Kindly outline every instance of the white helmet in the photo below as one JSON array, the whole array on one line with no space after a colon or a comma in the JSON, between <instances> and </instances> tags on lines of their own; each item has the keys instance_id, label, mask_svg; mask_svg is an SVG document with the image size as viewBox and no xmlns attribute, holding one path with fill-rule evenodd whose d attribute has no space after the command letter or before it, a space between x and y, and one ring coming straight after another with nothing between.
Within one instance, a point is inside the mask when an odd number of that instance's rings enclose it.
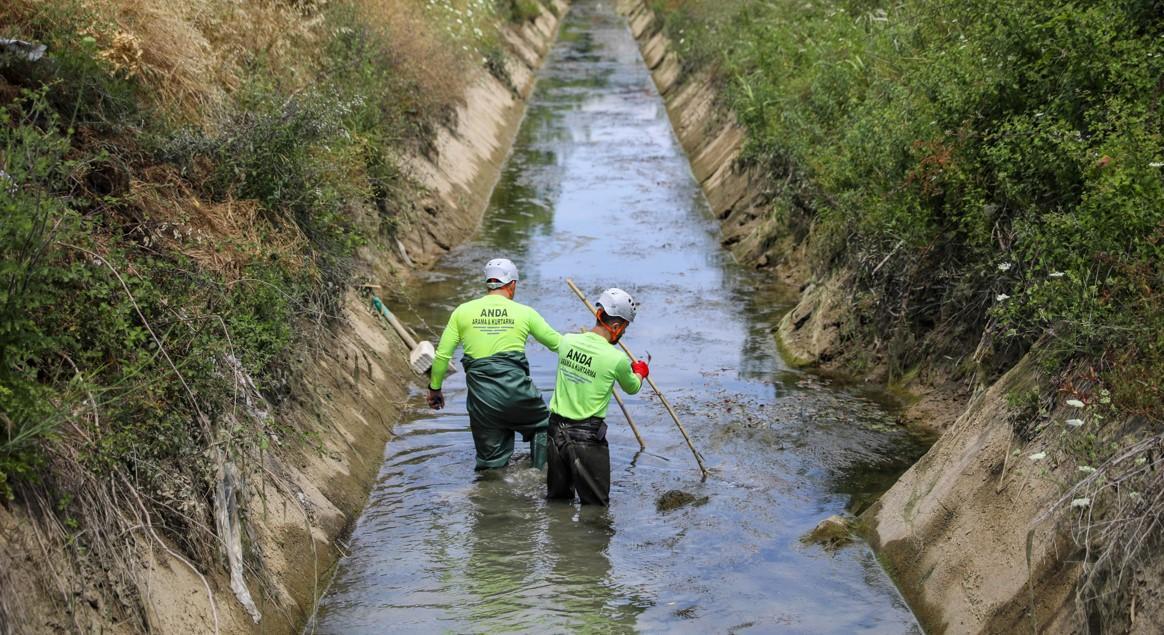
<instances>
[{"instance_id":1,"label":"white helmet","mask_svg":"<svg viewBox=\"0 0 1164 635\"><path fill-rule=\"evenodd\" d=\"M638 303L632 298L630 294L618 288L610 288L603 292L599 298L597 304L598 307L602 308L605 314L624 319L630 322L634 321L638 307Z\"/></svg>"},{"instance_id":2,"label":"white helmet","mask_svg":"<svg viewBox=\"0 0 1164 635\"><path fill-rule=\"evenodd\" d=\"M489 261L485 266L484 271L484 278L487 284L490 289L497 289L511 282L519 279L517 267L510 260L503 258L498 258Z\"/></svg>"}]
</instances>

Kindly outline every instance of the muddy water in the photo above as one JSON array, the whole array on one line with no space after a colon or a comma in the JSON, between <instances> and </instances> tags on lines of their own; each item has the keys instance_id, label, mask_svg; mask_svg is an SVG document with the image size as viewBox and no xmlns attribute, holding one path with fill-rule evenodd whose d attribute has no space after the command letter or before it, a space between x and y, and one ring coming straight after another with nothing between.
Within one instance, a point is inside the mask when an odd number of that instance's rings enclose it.
<instances>
[{"instance_id":1,"label":"muddy water","mask_svg":"<svg viewBox=\"0 0 1164 635\"><path fill-rule=\"evenodd\" d=\"M563 283L571 275L592 298L605 286L620 285L643 303L626 339L634 350L653 354L653 376L683 417L714 474L704 482L680 437L649 389L626 400L649 445L642 454L617 408L611 407L612 506L603 510L544 500L544 474L528 468L527 450L521 444L513 465L503 470L475 474L462 375L446 381L447 414L424 412L397 427L376 487L313 625L320 633L443 632L914 632L917 624L867 547L858 543L833 554L799 540L818 520L875 496L923 450L871 396L787 368L779 359L771 333L790 298L754 272L734 265L717 243L716 231L630 34L608 1L577 0L542 76L519 139L477 240L452 253L397 305L412 303L410 318L440 327L455 304L476 296L480 266L492 256L509 256L522 268L518 299L534 306L560 331L588 326L588 314ZM556 356L535 343L528 350L536 384L552 390ZM707 501L659 512L656 499L677 488Z\"/></svg>"}]
</instances>

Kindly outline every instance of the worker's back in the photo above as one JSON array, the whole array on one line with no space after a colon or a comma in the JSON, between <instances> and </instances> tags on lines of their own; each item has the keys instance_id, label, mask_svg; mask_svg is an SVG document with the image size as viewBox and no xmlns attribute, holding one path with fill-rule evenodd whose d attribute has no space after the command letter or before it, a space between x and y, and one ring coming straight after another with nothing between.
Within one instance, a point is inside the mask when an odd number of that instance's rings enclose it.
<instances>
[{"instance_id":1,"label":"worker's back","mask_svg":"<svg viewBox=\"0 0 1164 635\"><path fill-rule=\"evenodd\" d=\"M491 294L461 304L451 315L450 324L455 321L466 355L478 359L502 352L523 351L531 332L546 324L538 313L531 308L500 295Z\"/></svg>"},{"instance_id":2,"label":"worker's back","mask_svg":"<svg viewBox=\"0 0 1164 635\"><path fill-rule=\"evenodd\" d=\"M632 371L628 357L595 332L563 335L559 348L559 358L555 391L550 404L550 411L571 420L580 421L594 417L605 418L615 381L619 382L625 391L631 394L637 393L641 386L641 381Z\"/></svg>"}]
</instances>

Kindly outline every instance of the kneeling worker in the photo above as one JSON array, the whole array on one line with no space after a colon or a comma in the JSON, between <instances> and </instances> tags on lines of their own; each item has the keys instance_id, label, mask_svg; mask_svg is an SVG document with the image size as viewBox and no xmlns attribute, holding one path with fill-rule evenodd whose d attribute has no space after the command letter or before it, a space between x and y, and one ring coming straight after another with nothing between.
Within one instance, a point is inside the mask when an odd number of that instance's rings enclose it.
<instances>
[{"instance_id":1,"label":"kneeling worker","mask_svg":"<svg viewBox=\"0 0 1164 635\"><path fill-rule=\"evenodd\" d=\"M628 395L637 393L649 372L647 363L640 360L632 364L627 356L614 346L635 317L637 305L629 294L620 289L612 288L603 292L597 303L596 325L589 332L564 335L558 348L559 357L555 390L550 405L548 499L573 499L576 490L582 504L607 505L609 501L610 465L605 419L615 380Z\"/></svg>"},{"instance_id":2,"label":"kneeling worker","mask_svg":"<svg viewBox=\"0 0 1164 635\"><path fill-rule=\"evenodd\" d=\"M551 350L557 351L561 337L534 309L513 301L518 279L517 267L510 261L504 258L491 260L485 267L484 276L488 291L485 296L459 305L453 312L439 342L432 368L428 404L438 410L444 407L442 384L451 358L458 344L464 343L463 363L468 390L467 405L476 453L476 470L498 468L507 464L513 452L516 432L521 432L525 441L531 442L531 460L534 467L541 468L546 462L546 433L549 413L545 403L529 375L529 364L524 352L529 335Z\"/></svg>"}]
</instances>

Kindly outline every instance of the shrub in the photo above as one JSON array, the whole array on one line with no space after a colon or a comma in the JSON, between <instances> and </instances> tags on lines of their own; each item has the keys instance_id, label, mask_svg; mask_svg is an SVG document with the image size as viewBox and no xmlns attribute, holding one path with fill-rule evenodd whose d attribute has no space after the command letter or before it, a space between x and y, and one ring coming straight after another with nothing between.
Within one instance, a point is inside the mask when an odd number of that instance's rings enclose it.
<instances>
[{"instance_id":1,"label":"shrub","mask_svg":"<svg viewBox=\"0 0 1164 635\"><path fill-rule=\"evenodd\" d=\"M1160 323L1160 228L1164 222L1163 130L1158 109L1158 79L1164 71L1161 23L1143 4L1114 0L1088 4L1018 0L1000 5L964 0L926 0L905 5L837 1L818 3L686 0L656 1L685 57L714 70L724 84L729 103L749 132L748 159L780 171L785 164L817 188L818 235L850 235L842 263L857 270L891 327L949 338L951 329L972 342L989 319L1002 337L1022 349L1049 331L1058 339L1059 360L1126 348L1148 348ZM889 259L875 274L873 264Z\"/></svg>"},{"instance_id":2,"label":"shrub","mask_svg":"<svg viewBox=\"0 0 1164 635\"><path fill-rule=\"evenodd\" d=\"M37 465L39 445L53 433L62 414L41 377L43 367L56 368L65 362L57 355L67 334L51 331L40 318L70 301L64 288L82 267L72 262L62 267L53 266L59 250L55 242L77 238L80 219L68 210L63 201L44 189L44 183L65 183L76 164L66 160L70 141L53 130L43 131L32 122L54 119L43 94L26 97L27 109L12 107L0 109L0 292L0 420L3 424L3 435L0 439L0 498L12 498L11 477L29 475Z\"/></svg>"}]
</instances>

